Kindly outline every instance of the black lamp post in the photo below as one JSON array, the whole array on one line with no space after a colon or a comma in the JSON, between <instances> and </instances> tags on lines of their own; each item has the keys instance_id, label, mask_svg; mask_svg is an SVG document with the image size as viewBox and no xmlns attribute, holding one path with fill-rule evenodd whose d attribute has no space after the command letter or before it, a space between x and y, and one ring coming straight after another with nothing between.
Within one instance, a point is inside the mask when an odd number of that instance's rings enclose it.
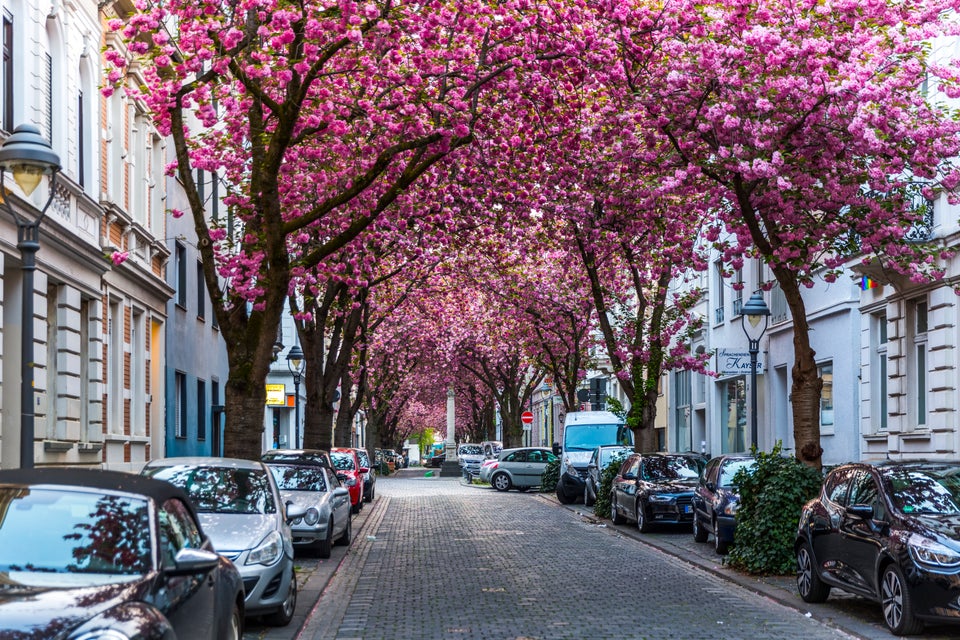
<instances>
[{"instance_id":1,"label":"black lamp post","mask_svg":"<svg viewBox=\"0 0 960 640\"><path fill-rule=\"evenodd\" d=\"M287 361L288 367L293 377L295 392L295 404L294 449L300 449L300 410L299 387L304 366L304 355L299 345L295 344L290 349L287 355Z\"/></svg>"},{"instance_id":2,"label":"black lamp post","mask_svg":"<svg viewBox=\"0 0 960 640\"><path fill-rule=\"evenodd\" d=\"M35 424L34 401L34 276L36 265L35 257L39 247L39 226L54 197L56 173L61 169L59 156L53 151L49 142L42 137L38 128L34 125L22 124L0 145L0 192L4 206L16 222L18 234L18 245L22 262L22 334L20 468L30 468L34 467L34 430ZM8 171L27 198L31 196L45 174L51 177L48 200L35 218L26 217L14 209L4 183Z\"/></svg>"},{"instance_id":3,"label":"black lamp post","mask_svg":"<svg viewBox=\"0 0 960 640\"><path fill-rule=\"evenodd\" d=\"M748 340L751 368L751 444L758 447L757 394L757 369L759 349L759 342L766 330L770 312L761 293L755 292L742 308L741 322L743 330ZM763 324L758 330L762 318Z\"/></svg>"}]
</instances>

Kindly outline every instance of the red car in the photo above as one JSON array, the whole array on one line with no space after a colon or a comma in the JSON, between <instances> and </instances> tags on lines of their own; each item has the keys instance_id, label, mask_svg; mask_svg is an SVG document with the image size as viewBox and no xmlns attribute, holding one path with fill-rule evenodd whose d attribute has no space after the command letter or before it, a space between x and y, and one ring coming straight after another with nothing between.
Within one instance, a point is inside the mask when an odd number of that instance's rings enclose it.
<instances>
[{"instance_id":1,"label":"red car","mask_svg":"<svg viewBox=\"0 0 960 640\"><path fill-rule=\"evenodd\" d=\"M359 513L363 506L364 484L364 474L369 473L369 468L361 466L360 462L355 450L348 448L334 448L329 451L337 475L341 482L349 491L353 513Z\"/></svg>"}]
</instances>

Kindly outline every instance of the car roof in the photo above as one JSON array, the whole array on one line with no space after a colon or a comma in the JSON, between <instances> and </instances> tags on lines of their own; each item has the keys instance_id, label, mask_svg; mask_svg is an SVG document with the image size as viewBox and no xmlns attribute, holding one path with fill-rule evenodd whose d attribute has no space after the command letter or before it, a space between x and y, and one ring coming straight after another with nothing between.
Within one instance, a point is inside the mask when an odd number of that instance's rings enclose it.
<instances>
[{"instance_id":1,"label":"car roof","mask_svg":"<svg viewBox=\"0 0 960 640\"><path fill-rule=\"evenodd\" d=\"M273 463L280 464L312 466L331 466L329 451L317 449L274 449L266 451L261 457L261 461L269 464Z\"/></svg>"},{"instance_id":2,"label":"car roof","mask_svg":"<svg viewBox=\"0 0 960 640\"><path fill-rule=\"evenodd\" d=\"M573 412L567 413L564 419L564 423L566 426L578 424L616 424L621 425L625 422L615 414L608 411L583 411L579 412Z\"/></svg>"},{"instance_id":3,"label":"car roof","mask_svg":"<svg viewBox=\"0 0 960 640\"><path fill-rule=\"evenodd\" d=\"M258 460L250 460L235 458L214 457L206 456L186 456L182 457L173 457L156 459L149 462L146 466L151 468L176 466L221 467L256 470L255 469L263 469L264 463Z\"/></svg>"},{"instance_id":4,"label":"car roof","mask_svg":"<svg viewBox=\"0 0 960 640\"><path fill-rule=\"evenodd\" d=\"M0 471L0 484L26 486L49 485L68 487L83 487L142 495L161 503L171 498L177 498L189 504L189 498L183 490L168 482L130 473L89 468L74 468L42 467L30 469L12 469Z\"/></svg>"}]
</instances>

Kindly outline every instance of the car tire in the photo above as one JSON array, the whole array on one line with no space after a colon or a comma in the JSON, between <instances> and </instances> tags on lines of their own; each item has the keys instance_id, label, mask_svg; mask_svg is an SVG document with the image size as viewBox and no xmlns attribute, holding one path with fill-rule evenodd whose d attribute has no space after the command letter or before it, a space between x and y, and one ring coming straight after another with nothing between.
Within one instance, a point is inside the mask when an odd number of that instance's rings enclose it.
<instances>
[{"instance_id":1,"label":"car tire","mask_svg":"<svg viewBox=\"0 0 960 640\"><path fill-rule=\"evenodd\" d=\"M243 633L243 628L244 618L240 604L235 602L232 610L230 619L227 626L225 640L241 640Z\"/></svg>"},{"instance_id":2,"label":"car tire","mask_svg":"<svg viewBox=\"0 0 960 640\"><path fill-rule=\"evenodd\" d=\"M358 503L351 506L351 512L354 514L359 514L362 509L363 505L363 500L361 499Z\"/></svg>"},{"instance_id":3,"label":"car tire","mask_svg":"<svg viewBox=\"0 0 960 640\"><path fill-rule=\"evenodd\" d=\"M499 473L494 475L491 481L492 486L498 491L505 492L510 490L512 484L506 473Z\"/></svg>"},{"instance_id":4,"label":"car tire","mask_svg":"<svg viewBox=\"0 0 960 640\"><path fill-rule=\"evenodd\" d=\"M816 568L816 560L809 543L805 542L797 550L796 554L797 566L797 585L799 594L805 602L814 603L824 602L828 597L831 590L830 586L822 582Z\"/></svg>"},{"instance_id":5,"label":"car tire","mask_svg":"<svg viewBox=\"0 0 960 640\"><path fill-rule=\"evenodd\" d=\"M884 620L891 633L898 636L914 635L920 633L924 626L923 622L916 618L911 597L906 587L906 581L902 571L896 564L890 564L884 569L881 581L881 602Z\"/></svg>"},{"instance_id":6,"label":"car tire","mask_svg":"<svg viewBox=\"0 0 960 640\"><path fill-rule=\"evenodd\" d=\"M719 535L719 528L717 522L713 521L714 539L714 548L716 553L720 555L724 555L728 553L729 549L729 542L720 538Z\"/></svg>"},{"instance_id":7,"label":"car tire","mask_svg":"<svg viewBox=\"0 0 960 640\"><path fill-rule=\"evenodd\" d=\"M264 618L268 625L276 627L283 627L289 625L293 618L296 609L297 597L297 583L295 571L293 573L287 597L277 610Z\"/></svg>"},{"instance_id":8,"label":"car tire","mask_svg":"<svg viewBox=\"0 0 960 640\"><path fill-rule=\"evenodd\" d=\"M317 548L317 554L320 558L325 559L330 558L332 550L333 519L331 519L328 525L326 538L318 543Z\"/></svg>"},{"instance_id":9,"label":"car tire","mask_svg":"<svg viewBox=\"0 0 960 640\"><path fill-rule=\"evenodd\" d=\"M585 484L584 495L583 500L584 498L584 505L589 507L595 505L595 499L593 498L588 485Z\"/></svg>"},{"instance_id":10,"label":"car tire","mask_svg":"<svg viewBox=\"0 0 960 640\"><path fill-rule=\"evenodd\" d=\"M556 490L556 495L560 503L565 505L574 503L576 498L571 498L566 495L563 490L559 483Z\"/></svg>"},{"instance_id":11,"label":"car tire","mask_svg":"<svg viewBox=\"0 0 960 640\"><path fill-rule=\"evenodd\" d=\"M615 492L612 492L610 501L611 519L612 524L618 525L626 522L624 517L621 515L617 509L617 503L616 496Z\"/></svg>"},{"instance_id":12,"label":"car tire","mask_svg":"<svg viewBox=\"0 0 960 640\"><path fill-rule=\"evenodd\" d=\"M636 504L636 512L637 528L640 533L649 533L652 529L652 525L645 511L645 506L641 500L638 500Z\"/></svg>"},{"instance_id":13,"label":"car tire","mask_svg":"<svg viewBox=\"0 0 960 640\"><path fill-rule=\"evenodd\" d=\"M343 533L334 543L338 546L350 546L352 539L352 518L348 516L347 523L345 529Z\"/></svg>"},{"instance_id":14,"label":"car tire","mask_svg":"<svg viewBox=\"0 0 960 640\"><path fill-rule=\"evenodd\" d=\"M692 524L693 538L696 543L703 543L707 542L709 534L707 530L702 525L699 515L698 515L695 510Z\"/></svg>"}]
</instances>

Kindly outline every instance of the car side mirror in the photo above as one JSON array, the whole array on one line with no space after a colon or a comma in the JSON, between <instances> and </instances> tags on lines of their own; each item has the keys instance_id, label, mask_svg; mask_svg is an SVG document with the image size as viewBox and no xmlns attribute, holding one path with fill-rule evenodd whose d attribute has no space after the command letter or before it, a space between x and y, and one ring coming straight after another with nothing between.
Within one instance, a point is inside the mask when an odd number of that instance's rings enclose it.
<instances>
[{"instance_id":1,"label":"car side mirror","mask_svg":"<svg viewBox=\"0 0 960 640\"><path fill-rule=\"evenodd\" d=\"M850 516L861 519L866 520L872 519L874 515L874 510L872 505L862 504L855 504L847 507L846 511Z\"/></svg>"},{"instance_id":2,"label":"car side mirror","mask_svg":"<svg viewBox=\"0 0 960 640\"><path fill-rule=\"evenodd\" d=\"M333 492L332 496L342 496L349 497L349 492L346 488L342 487L337 487Z\"/></svg>"},{"instance_id":3,"label":"car side mirror","mask_svg":"<svg viewBox=\"0 0 960 640\"><path fill-rule=\"evenodd\" d=\"M598 467L596 463L595 462L591 462L589 463L588 464L588 469L597 469Z\"/></svg>"},{"instance_id":4,"label":"car side mirror","mask_svg":"<svg viewBox=\"0 0 960 640\"><path fill-rule=\"evenodd\" d=\"M217 567L219 563L219 555L212 551L204 549L184 548L179 551L174 558L174 566L164 570L168 575L186 575L207 573Z\"/></svg>"},{"instance_id":5,"label":"car side mirror","mask_svg":"<svg viewBox=\"0 0 960 640\"><path fill-rule=\"evenodd\" d=\"M305 516L307 512L307 508L295 504L291 501L287 501L285 505L286 519L288 523Z\"/></svg>"},{"instance_id":6,"label":"car side mirror","mask_svg":"<svg viewBox=\"0 0 960 640\"><path fill-rule=\"evenodd\" d=\"M552 448L552 453L557 456L561 456L562 450L559 444L560 443L553 443Z\"/></svg>"},{"instance_id":7,"label":"car side mirror","mask_svg":"<svg viewBox=\"0 0 960 640\"><path fill-rule=\"evenodd\" d=\"M716 484L712 481L707 481L706 483L705 481L705 486L709 491L714 492L717 490Z\"/></svg>"},{"instance_id":8,"label":"car side mirror","mask_svg":"<svg viewBox=\"0 0 960 640\"><path fill-rule=\"evenodd\" d=\"M360 467L359 469L359 473L364 474L365 474L369 473L370 469L367 467Z\"/></svg>"},{"instance_id":9,"label":"car side mirror","mask_svg":"<svg viewBox=\"0 0 960 640\"><path fill-rule=\"evenodd\" d=\"M637 479L637 475L638 474L630 472L632 473L627 473L622 476L624 479L633 480Z\"/></svg>"}]
</instances>

